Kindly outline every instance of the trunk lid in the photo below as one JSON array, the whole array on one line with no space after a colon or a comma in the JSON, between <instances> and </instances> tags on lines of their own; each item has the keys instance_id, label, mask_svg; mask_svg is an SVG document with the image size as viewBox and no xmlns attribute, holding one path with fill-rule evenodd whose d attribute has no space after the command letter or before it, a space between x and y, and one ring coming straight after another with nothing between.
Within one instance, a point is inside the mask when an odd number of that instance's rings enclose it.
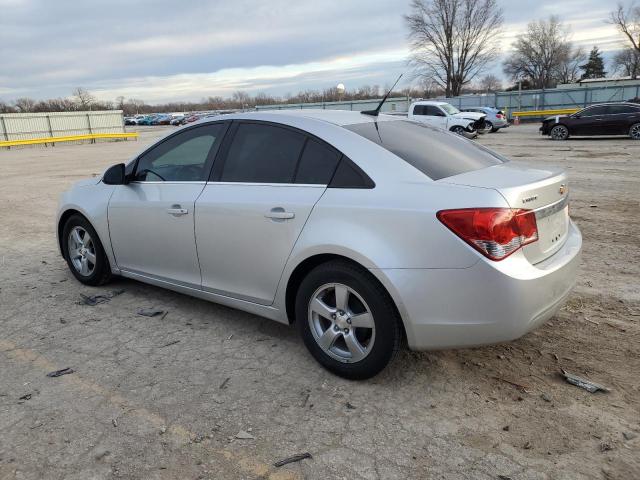
<instances>
[{"instance_id":1,"label":"trunk lid","mask_svg":"<svg viewBox=\"0 0 640 480\"><path fill-rule=\"evenodd\" d=\"M568 203L568 186L566 173L562 169L544 168L533 168L510 162L504 164L464 173L459 175L440 180L447 183L493 189L499 192L505 199L511 208L531 210L535 211L539 240L523 247L523 251L527 259L533 264L539 263L552 255L561 248L566 240L569 226Z\"/></svg>"}]
</instances>

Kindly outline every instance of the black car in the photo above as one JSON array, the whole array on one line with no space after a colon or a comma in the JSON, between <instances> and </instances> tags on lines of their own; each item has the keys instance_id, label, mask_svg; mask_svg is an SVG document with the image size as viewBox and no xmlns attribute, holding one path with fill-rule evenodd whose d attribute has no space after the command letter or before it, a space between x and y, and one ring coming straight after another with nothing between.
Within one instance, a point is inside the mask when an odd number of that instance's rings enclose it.
<instances>
[{"instance_id":1,"label":"black car","mask_svg":"<svg viewBox=\"0 0 640 480\"><path fill-rule=\"evenodd\" d=\"M571 115L564 115L552 116L544 119L540 130L543 135L548 135L554 140L564 140L571 136L620 135L627 135L636 140L640 140L640 104L624 102L598 104L587 107Z\"/></svg>"}]
</instances>

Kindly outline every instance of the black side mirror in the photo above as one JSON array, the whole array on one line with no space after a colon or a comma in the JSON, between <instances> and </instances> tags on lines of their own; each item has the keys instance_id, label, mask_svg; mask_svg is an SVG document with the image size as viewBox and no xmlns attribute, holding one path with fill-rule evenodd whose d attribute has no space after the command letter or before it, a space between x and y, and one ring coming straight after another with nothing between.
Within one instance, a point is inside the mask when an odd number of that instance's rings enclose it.
<instances>
[{"instance_id":1,"label":"black side mirror","mask_svg":"<svg viewBox=\"0 0 640 480\"><path fill-rule=\"evenodd\" d=\"M104 184L111 185L121 185L125 183L125 167L124 163L120 163L111 167L107 169L103 176L102 180Z\"/></svg>"}]
</instances>

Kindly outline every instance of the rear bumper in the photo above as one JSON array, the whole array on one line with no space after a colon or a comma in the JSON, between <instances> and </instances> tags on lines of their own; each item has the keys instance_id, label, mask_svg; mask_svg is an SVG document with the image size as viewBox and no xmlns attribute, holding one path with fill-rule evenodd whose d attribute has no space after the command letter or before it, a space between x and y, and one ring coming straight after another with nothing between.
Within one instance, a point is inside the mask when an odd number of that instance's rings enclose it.
<instances>
[{"instance_id":1,"label":"rear bumper","mask_svg":"<svg viewBox=\"0 0 640 480\"><path fill-rule=\"evenodd\" d=\"M512 340L518 338L541 325L552 316L563 304L574 286L580 259L582 237L576 226L571 222L567 239L562 248L551 257L536 265L531 265L521 251L500 262L494 262L481 258L474 266L464 269L386 269L378 271L378 276L392 293L401 312L410 348L420 350L476 346Z\"/></svg>"}]
</instances>

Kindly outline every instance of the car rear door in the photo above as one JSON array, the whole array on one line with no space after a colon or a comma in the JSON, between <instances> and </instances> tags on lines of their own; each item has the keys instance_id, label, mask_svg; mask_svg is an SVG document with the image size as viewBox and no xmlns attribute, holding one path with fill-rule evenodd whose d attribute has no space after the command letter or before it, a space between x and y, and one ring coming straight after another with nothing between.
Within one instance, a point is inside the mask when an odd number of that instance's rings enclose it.
<instances>
[{"instance_id":1,"label":"car rear door","mask_svg":"<svg viewBox=\"0 0 640 480\"><path fill-rule=\"evenodd\" d=\"M196 197L201 194L210 172L213 159L228 125L221 122L185 129L156 145L144 153L137 159L132 182L116 187L109 203L108 218L111 242L118 267L126 272L200 289L201 279L194 234L194 209Z\"/></svg>"},{"instance_id":2,"label":"car rear door","mask_svg":"<svg viewBox=\"0 0 640 480\"><path fill-rule=\"evenodd\" d=\"M609 108L610 113L608 117L608 127L611 133L617 135L627 135L632 124L640 122L640 105L637 107L629 105L610 105Z\"/></svg>"},{"instance_id":3,"label":"car rear door","mask_svg":"<svg viewBox=\"0 0 640 480\"><path fill-rule=\"evenodd\" d=\"M196 203L195 229L203 290L265 305L272 304L285 263L313 208L326 189L340 158L340 154L328 145L296 129L265 122L243 121L234 123L213 170L213 174Z\"/></svg>"}]
</instances>

